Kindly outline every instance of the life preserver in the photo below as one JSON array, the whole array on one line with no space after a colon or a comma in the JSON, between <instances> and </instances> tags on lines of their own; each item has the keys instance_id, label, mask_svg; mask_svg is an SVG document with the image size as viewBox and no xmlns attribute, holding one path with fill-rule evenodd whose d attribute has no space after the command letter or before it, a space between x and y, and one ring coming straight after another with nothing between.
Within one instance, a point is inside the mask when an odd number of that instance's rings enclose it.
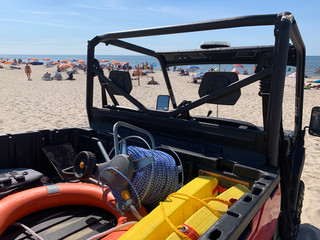
<instances>
[{"instance_id":1,"label":"life preserver","mask_svg":"<svg viewBox=\"0 0 320 240\"><path fill-rule=\"evenodd\" d=\"M117 226L130 221L138 221L130 211L123 215L121 215L107 204L102 193L101 187L93 184L83 183L62 183L51 185L33 188L12 194L0 200L0 237L7 227L21 218L35 212L45 209L59 206L72 205L82 205L98 207L106 210L114 215L118 219ZM115 207L115 200L109 188L105 190L105 197L112 207ZM147 214L146 210L142 206L138 211L143 217ZM123 230L118 232L117 237L119 237L123 234L125 229L121 229ZM113 233L113 240L116 236Z\"/></svg>"}]
</instances>

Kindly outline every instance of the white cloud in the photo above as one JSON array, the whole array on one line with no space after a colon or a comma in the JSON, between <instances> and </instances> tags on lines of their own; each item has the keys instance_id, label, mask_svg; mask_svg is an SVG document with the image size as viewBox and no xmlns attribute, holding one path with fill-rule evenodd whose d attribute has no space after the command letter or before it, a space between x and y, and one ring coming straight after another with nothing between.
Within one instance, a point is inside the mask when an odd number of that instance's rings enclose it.
<instances>
[{"instance_id":1,"label":"white cloud","mask_svg":"<svg viewBox=\"0 0 320 240\"><path fill-rule=\"evenodd\" d=\"M32 14L45 15L52 15L52 13L50 12L38 11L35 11L31 12Z\"/></svg>"},{"instance_id":2,"label":"white cloud","mask_svg":"<svg viewBox=\"0 0 320 240\"><path fill-rule=\"evenodd\" d=\"M27 20L15 19L11 19L7 18L3 19L0 18L0 22L17 23L27 24L42 25L46 26L62 28L66 28L71 29L69 28L78 29L82 29L82 27L80 26L70 25L72 24L57 23L42 21L33 21Z\"/></svg>"}]
</instances>

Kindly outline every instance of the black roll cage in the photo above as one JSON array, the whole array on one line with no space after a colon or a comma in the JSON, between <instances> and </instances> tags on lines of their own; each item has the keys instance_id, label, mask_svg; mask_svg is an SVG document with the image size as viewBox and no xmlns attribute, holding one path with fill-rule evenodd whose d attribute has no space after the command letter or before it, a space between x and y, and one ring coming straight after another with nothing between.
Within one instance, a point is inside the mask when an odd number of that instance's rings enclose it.
<instances>
[{"instance_id":1,"label":"black roll cage","mask_svg":"<svg viewBox=\"0 0 320 240\"><path fill-rule=\"evenodd\" d=\"M110 33L96 36L92 40L88 41L87 64L87 94L86 103L88 116L90 124L95 118L96 110L93 106L93 82L94 76L98 76L101 82L115 89L138 108L142 112L153 116L176 117L181 114L210 101L259 80L270 78L270 92L266 106L266 114L263 119L264 123L267 141L268 162L270 166L278 167L278 154L279 142L272 139L279 139L279 134L281 129L282 115L282 106L285 76L287 65L296 66L296 100L295 104L296 110L295 118L294 139L301 134L302 126L302 116L305 64L305 47L296 22L292 14L288 12L276 14L245 16L225 19L201 22L168 26ZM100 43L116 46L122 48L146 55L154 57L159 60L173 108L173 110L166 112L152 110L148 109L141 103L118 87L95 66L95 47ZM119 39L193 32L221 29L254 26L267 26L265 25L274 26L274 32L275 42L274 46L236 47L232 47L178 51L158 52ZM170 66L180 65L203 64L223 64L238 63L257 64L261 58L267 54L272 55L272 64L262 66L261 70L250 76L200 98L188 104L178 107L173 93L169 77L166 69Z\"/></svg>"}]
</instances>

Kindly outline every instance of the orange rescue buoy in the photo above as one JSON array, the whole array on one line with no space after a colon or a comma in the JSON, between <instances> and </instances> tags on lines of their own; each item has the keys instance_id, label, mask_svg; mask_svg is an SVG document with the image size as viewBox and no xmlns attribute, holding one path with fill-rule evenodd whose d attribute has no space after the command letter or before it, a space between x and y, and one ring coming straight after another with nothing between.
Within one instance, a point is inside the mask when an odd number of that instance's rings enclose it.
<instances>
[{"instance_id":1,"label":"orange rescue buoy","mask_svg":"<svg viewBox=\"0 0 320 240\"><path fill-rule=\"evenodd\" d=\"M59 206L72 205L81 205L98 207L104 209L114 215L118 219L117 226L130 221L137 221L136 217L129 211L125 214L121 215L107 204L102 193L101 187L93 184L83 183L60 183L58 184L50 185L33 188L12 194L0 200L0 237L7 227L21 218L35 212L45 209ZM116 201L108 187L104 193L110 205L115 208ZM127 227L113 235L113 239L120 237L128 228ZM147 215L147 213L143 206L139 209L139 213L143 216Z\"/></svg>"}]
</instances>

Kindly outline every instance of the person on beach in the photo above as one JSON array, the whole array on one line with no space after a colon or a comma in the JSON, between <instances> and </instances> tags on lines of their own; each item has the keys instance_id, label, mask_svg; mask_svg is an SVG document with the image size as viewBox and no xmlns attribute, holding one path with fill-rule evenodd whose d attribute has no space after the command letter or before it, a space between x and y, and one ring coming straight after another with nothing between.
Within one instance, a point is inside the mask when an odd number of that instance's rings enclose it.
<instances>
[{"instance_id":1,"label":"person on beach","mask_svg":"<svg viewBox=\"0 0 320 240\"><path fill-rule=\"evenodd\" d=\"M28 63L26 63L25 70L25 72L29 81L31 81L31 72L32 72L31 68Z\"/></svg>"},{"instance_id":2,"label":"person on beach","mask_svg":"<svg viewBox=\"0 0 320 240\"><path fill-rule=\"evenodd\" d=\"M151 80L146 84L151 85L158 85L159 83L153 79L155 78L153 77L151 77Z\"/></svg>"},{"instance_id":3,"label":"person on beach","mask_svg":"<svg viewBox=\"0 0 320 240\"><path fill-rule=\"evenodd\" d=\"M142 75L142 70L139 65L138 63L137 70L138 82L138 86L140 86L140 75Z\"/></svg>"}]
</instances>

